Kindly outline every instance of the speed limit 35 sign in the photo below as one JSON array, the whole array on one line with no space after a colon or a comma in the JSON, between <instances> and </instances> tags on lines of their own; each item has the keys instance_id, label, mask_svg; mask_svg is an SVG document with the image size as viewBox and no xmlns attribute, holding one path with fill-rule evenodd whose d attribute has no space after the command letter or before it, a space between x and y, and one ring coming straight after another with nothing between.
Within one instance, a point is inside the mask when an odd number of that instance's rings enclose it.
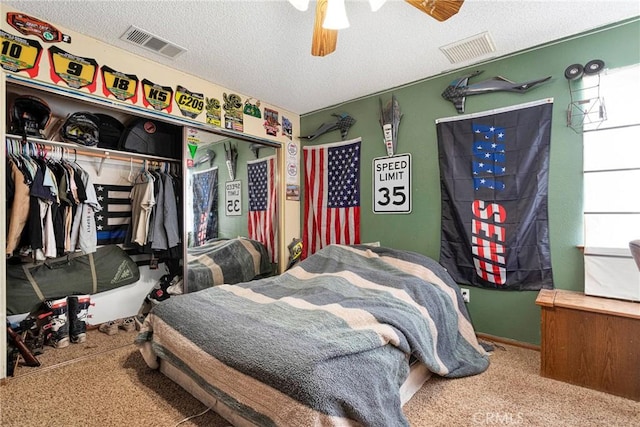
<instances>
[{"instance_id":1,"label":"speed limit 35 sign","mask_svg":"<svg viewBox=\"0 0 640 427\"><path fill-rule=\"evenodd\" d=\"M242 215L242 200L241 185L241 181L238 180L234 181L229 181L225 183L225 216L238 216Z\"/></svg>"},{"instance_id":2,"label":"speed limit 35 sign","mask_svg":"<svg viewBox=\"0 0 640 427\"><path fill-rule=\"evenodd\" d=\"M374 185L373 198L373 209L374 213L411 213L411 154L401 154L390 157L375 158L373 161L373 181Z\"/></svg>"}]
</instances>

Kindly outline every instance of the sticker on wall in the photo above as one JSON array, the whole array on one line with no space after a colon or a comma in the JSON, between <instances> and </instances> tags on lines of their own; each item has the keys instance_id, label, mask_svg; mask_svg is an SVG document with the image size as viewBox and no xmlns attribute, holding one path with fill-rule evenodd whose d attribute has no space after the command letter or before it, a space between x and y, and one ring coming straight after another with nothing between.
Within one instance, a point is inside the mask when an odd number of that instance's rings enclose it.
<instances>
[{"instance_id":1,"label":"sticker on wall","mask_svg":"<svg viewBox=\"0 0 640 427\"><path fill-rule=\"evenodd\" d=\"M287 155L290 156L294 158L297 156L299 151L297 146L295 143L291 142L287 144Z\"/></svg>"},{"instance_id":2,"label":"sticker on wall","mask_svg":"<svg viewBox=\"0 0 640 427\"><path fill-rule=\"evenodd\" d=\"M225 128L241 132L243 132L243 113L241 97L236 94L231 94L223 93L223 98L224 102L223 107L225 111Z\"/></svg>"},{"instance_id":3,"label":"sticker on wall","mask_svg":"<svg viewBox=\"0 0 640 427\"><path fill-rule=\"evenodd\" d=\"M286 199L292 201L299 201L300 199L300 186L296 184L287 184L286 187Z\"/></svg>"},{"instance_id":4,"label":"sticker on wall","mask_svg":"<svg viewBox=\"0 0 640 427\"><path fill-rule=\"evenodd\" d=\"M192 128L187 128L187 145L189 153L190 158L187 159L187 167L191 168L195 166L195 158L198 147L200 141L197 130Z\"/></svg>"},{"instance_id":5,"label":"sticker on wall","mask_svg":"<svg viewBox=\"0 0 640 427\"><path fill-rule=\"evenodd\" d=\"M139 81L136 75L123 73L115 70L105 65L104 64L101 68L103 83L103 92L106 97L113 96L117 99L123 101L130 99L133 104L137 104L138 83Z\"/></svg>"},{"instance_id":6,"label":"sticker on wall","mask_svg":"<svg viewBox=\"0 0 640 427\"><path fill-rule=\"evenodd\" d=\"M204 109L204 95L201 93L194 93L182 86L178 85L176 89L175 101L183 116L193 119L197 117Z\"/></svg>"},{"instance_id":7,"label":"sticker on wall","mask_svg":"<svg viewBox=\"0 0 640 427\"><path fill-rule=\"evenodd\" d=\"M289 162L288 164L287 162L287 179L291 178L292 177L297 177L298 175L298 168L296 163Z\"/></svg>"},{"instance_id":8,"label":"sticker on wall","mask_svg":"<svg viewBox=\"0 0 640 427\"><path fill-rule=\"evenodd\" d=\"M286 153L287 175L286 180L287 184L297 184L299 181L298 175L299 153L298 143L294 141L289 141L286 146Z\"/></svg>"},{"instance_id":9,"label":"sticker on wall","mask_svg":"<svg viewBox=\"0 0 640 427\"><path fill-rule=\"evenodd\" d=\"M95 92L96 86L96 79L98 64L94 59L74 55L63 50L54 45L48 48L51 66L50 73L52 81L56 84L63 80L68 86L76 89L87 88L91 93Z\"/></svg>"},{"instance_id":10,"label":"sticker on wall","mask_svg":"<svg viewBox=\"0 0 640 427\"><path fill-rule=\"evenodd\" d=\"M278 121L278 112L269 108L265 108L264 113L265 119L264 126L267 135L273 136L277 136L280 124Z\"/></svg>"},{"instance_id":11,"label":"sticker on wall","mask_svg":"<svg viewBox=\"0 0 640 427\"><path fill-rule=\"evenodd\" d=\"M287 118L283 116L282 121L282 134L288 138L290 141L292 138L292 122Z\"/></svg>"},{"instance_id":12,"label":"sticker on wall","mask_svg":"<svg viewBox=\"0 0 640 427\"><path fill-rule=\"evenodd\" d=\"M5 32L0 29L0 44L1 48L0 55L0 65L5 70L13 72L25 71L31 78L35 78L39 71L39 63L42 51L42 47L38 41L25 39Z\"/></svg>"},{"instance_id":13,"label":"sticker on wall","mask_svg":"<svg viewBox=\"0 0 640 427\"><path fill-rule=\"evenodd\" d=\"M7 12L7 23L24 35L35 35L45 42L51 43L60 42L71 43L71 36L64 34L54 26L48 23L28 15L16 12Z\"/></svg>"},{"instance_id":14,"label":"sticker on wall","mask_svg":"<svg viewBox=\"0 0 640 427\"><path fill-rule=\"evenodd\" d=\"M160 111L165 110L170 113L172 109L172 103L173 91L171 87L158 85L146 79L142 79L142 87L144 96L143 103L146 108L150 106L156 110Z\"/></svg>"},{"instance_id":15,"label":"sticker on wall","mask_svg":"<svg viewBox=\"0 0 640 427\"><path fill-rule=\"evenodd\" d=\"M252 104L251 102L250 102L252 98L250 98L245 101L244 106L244 114L257 118L261 118L260 104L259 100Z\"/></svg>"},{"instance_id":16,"label":"sticker on wall","mask_svg":"<svg viewBox=\"0 0 640 427\"><path fill-rule=\"evenodd\" d=\"M215 98L205 98L206 102L205 108L206 114L206 123L211 124L215 126L221 127L221 104L219 100Z\"/></svg>"},{"instance_id":17,"label":"sticker on wall","mask_svg":"<svg viewBox=\"0 0 640 427\"><path fill-rule=\"evenodd\" d=\"M300 154L299 143L295 141L288 141L286 147L286 199L293 201L300 201L299 176L299 152Z\"/></svg>"}]
</instances>

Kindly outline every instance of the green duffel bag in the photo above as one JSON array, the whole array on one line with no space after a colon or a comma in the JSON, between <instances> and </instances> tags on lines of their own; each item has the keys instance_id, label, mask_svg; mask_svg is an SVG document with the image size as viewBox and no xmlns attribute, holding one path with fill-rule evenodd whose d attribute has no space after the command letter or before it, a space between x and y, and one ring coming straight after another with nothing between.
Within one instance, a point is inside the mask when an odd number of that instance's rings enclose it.
<instances>
[{"instance_id":1,"label":"green duffel bag","mask_svg":"<svg viewBox=\"0 0 640 427\"><path fill-rule=\"evenodd\" d=\"M79 253L47 261L17 265L7 265L6 303L8 315L28 313L46 299L60 298L75 294L93 294L105 291L139 281L140 273L137 265L125 251L116 245L109 245L98 248L95 253L84 255Z\"/></svg>"}]
</instances>

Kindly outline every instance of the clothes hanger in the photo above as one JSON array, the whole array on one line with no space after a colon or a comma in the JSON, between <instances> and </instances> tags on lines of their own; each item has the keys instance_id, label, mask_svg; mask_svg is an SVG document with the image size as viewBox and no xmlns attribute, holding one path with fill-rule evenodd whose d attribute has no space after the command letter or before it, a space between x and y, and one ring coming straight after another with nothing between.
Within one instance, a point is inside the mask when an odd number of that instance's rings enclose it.
<instances>
[{"instance_id":1,"label":"clothes hanger","mask_svg":"<svg viewBox=\"0 0 640 427\"><path fill-rule=\"evenodd\" d=\"M129 173L126 179L129 183L135 183L135 179L133 176L133 160L131 156L130 158L130 166Z\"/></svg>"}]
</instances>

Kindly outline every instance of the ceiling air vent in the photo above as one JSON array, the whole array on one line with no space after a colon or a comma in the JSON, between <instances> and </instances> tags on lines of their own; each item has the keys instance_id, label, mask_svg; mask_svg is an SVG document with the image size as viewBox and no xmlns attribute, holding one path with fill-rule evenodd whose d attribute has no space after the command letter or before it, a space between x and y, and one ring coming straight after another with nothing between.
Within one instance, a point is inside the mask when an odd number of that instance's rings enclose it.
<instances>
[{"instance_id":1,"label":"ceiling air vent","mask_svg":"<svg viewBox=\"0 0 640 427\"><path fill-rule=\"evenodd\" d=\"M165 40L135 26L130 26L124 34L119 38L130 43L135 44L165 56L173 59L186 51L186 49Z\"/></svg>"},{"instance_id":2,"label":"ceiling air vent","mask_svg":"<svg viewBox=\"0 0 640 427\"><path fill-rule=\"evenodd\" d=\"M495 45L488 31L441 47L439 48L449 60L450 62L454 64L479 58L488 54L495 52Z\"/></svg>"}]
</instances>

